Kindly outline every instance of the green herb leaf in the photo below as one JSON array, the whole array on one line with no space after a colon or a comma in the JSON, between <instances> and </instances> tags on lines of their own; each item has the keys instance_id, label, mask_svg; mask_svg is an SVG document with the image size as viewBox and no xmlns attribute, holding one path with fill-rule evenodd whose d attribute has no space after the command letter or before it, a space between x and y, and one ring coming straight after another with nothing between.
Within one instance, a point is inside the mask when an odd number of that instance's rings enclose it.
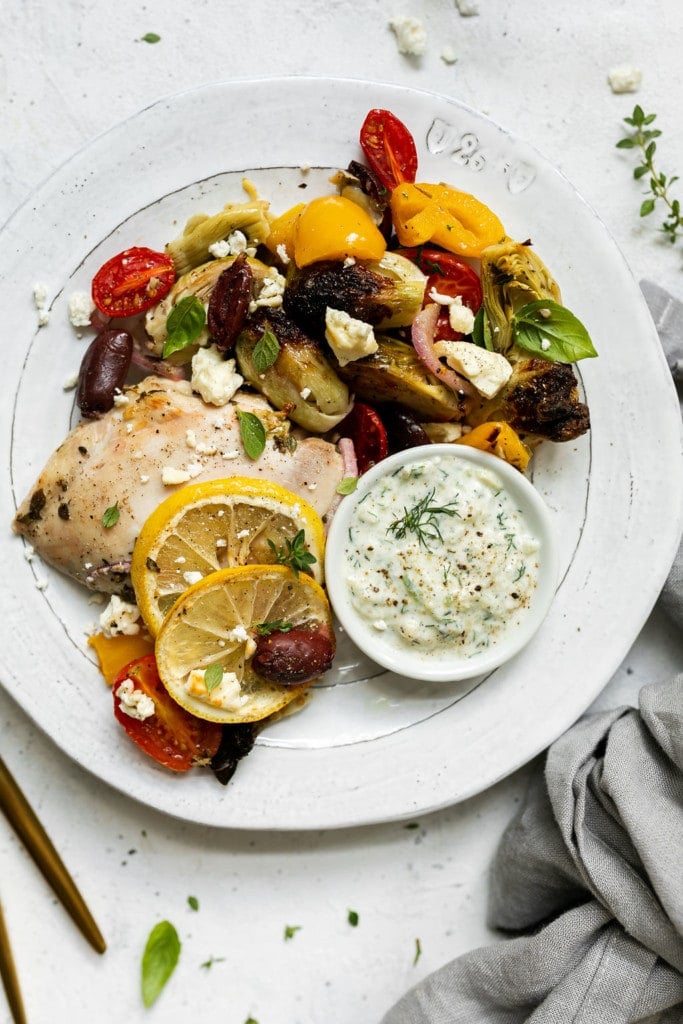
<instances>
[{"instance_id":1,"label":"green herb leaf","mask_svg":"<svg viewBox=\"0 0 683 1024\"><path fill-rule=\"evenodd\" d=\"M218 663L213 663L204 671L204 681L207 691L209 694L220 685L223 679L223 667Z\"/></svg>"},{"instance_id":2,"label":"green herb leaf","mask_svg":"<svg viewBox=\"0 0 683 1024\"><path fill-rule=\"evenodd\" d=\"M413 965L416 965L420 958L422 953L422 949L420 939L416 937L415 942L415 952L413 960Z\"/></svg>"},{"instance_id":3,"label":"green herb leaf","mask_svg":"<svg viewBox=\"0 0 683 1024\"><path fill-rule=\"evenodd\" d=\"M226 961L224 957L215 957L211 956L211 957L200 965L200 967L207 970L211 968L213 964Z\"/></svg>"},{"instance_id":4,"label":"green herb leaf","mask_svg":"<svg viewBox=\"0 0 683 1024\"><path fill-rule=\"evenodd\" d=\"M670 196L670 188L679 178L674 175L668 177L655 168L654 160L657 149L655 140L662 135L661 130L648 127L656 120L656 114L652 113L646 115L640 106L636 105L631 116L622 120L635 130L615 144L617 148L625 150L638 150L640 162L633 172L633 176L636 181L648 177L650 196L641 202L640 217L647 217L655 211L658 203L663 205L667 211L660 227L671 243L675 242L683 228L683 219L680 212L680 201Z\"/></svg>"},{"instance_id":5,"label":"green herb leaf","mask_svg":"<svg viewBox=\"0 0 683 1024\"><path fill-rule=\"evenodd\" d=\"M489 321L485 311L484 305L482 305L475 316L472 333L472 340L478 347L493 351L493 343Z\"/></svg>"},{"instance_id":6,"label":"green herb leaf","mask_svg":"<svg viewBox=\"0 0 683 1024\"><path fill-rule=\"evenodd\" d=\"M275 557L276 563L288 566L298 576L299 571L307 572L309 567L317 561L316 557L306 548L305 533L303 529L296 534L292 540L287 539L284 547L277 548L272 540L268 539L268 544Z\"/></svg>"},{"instance_id":7,"label":"green herb leaf","mask_svg":"<svg viewBox=\"0 0 683 1024\"><path fill-rule=\"evenodd\" d=\"M268 636L275 632L280 632L285 633L290 632L293 628L293 623L281 619L264 622L256 625L255 629L259 636Z\"/></svg>"},{"instance_id":8,"label":"green herb leaf","mask_svg":"<svg viewBox=\"0 0 683 1024\"><path fill-rule=\"evenodd\" d=\"M262 373L275 363L278 357L280 350L280 346L278 340L274 335L267 327L254 347L252 354L252 359L255 368L258 373Z\"/></svg>"},{"instance_id":9,"label":"green herb leaf","mask_svg":"<svg viewBox=\"0 0 683 1024\"><path fill-rule=\"evenodd\" d=\"M151 930L142 956L141 975L142 1000L145 1006L150 1007L158 997L177 965L181 948L181 944L175 927L169 921L161 921Z\"/></svg>"},{"instance_id":10,"label":"green herb leaf","mask_svg":"<svg viewBox=\"0 0 683 1024\"><path fill-rule=\"evenodd\" d=\"M155 44L161 40L161 36L153 32L149 32L141 37L141 41L151 44Z\"/></svg>"},{"instance_id":11,"label":"green herb leaf","mask_svg":"<svg viewBox=\"0 0 683 1024\"><path fill-rule=\"evenodd\" d=\"M640 216L643 217L648 215L654 212L655 206L655 199L647 199L641 204L640 211Z\"/></svg>"},{"instance_id":12,"label":"green herb leaf","mask_svg":"<svg viewBox=\"0 0 683 1024\"><path fill-rule=\"evenodd\" d=\"M358 477L349 476L342 479L336 489L336 493L343 495L347 495L352 493L356 490L358 482Z\"/></svg>"},{"instance_id":13,"label":"green herb leaf","mask_svg":"<svg viewBox=\"0 0 683 1024\"><path fill-rule=\"evenodd\" d=\"M245 1020L244 1024L258 1024L257 1020L250 1016Z\"/></svg>"},{"instance_id":14,"label":"green herb leaf","mask_svg":"<svg viewBox=\"0 0 683 1024\"><path fill-rule=\"evenodd\" d=\"M248 457L255 461L263 453L266 443L266 432L263 424L259 417L252 413L237 409L237 414L243 447Z\"/></svg>"},{"instance_id":15,"label":"green herb leaf","mask_svg":"<svg viewBox=\"0 0 683 1024\"><path fill-rule=\"evenodd\" d=\"M597 353L586 329L580 321L565 307L550 299L542 299L526 304L517 311L512 322L512 335L514 343L520 347L550 361L572 363L583 358L595 357Z\"/></svg>"},{"instance_id":16,"label":"green herb leaf","mask_svg":"<svg viewBox=\"0 0 683 1024\"><path fill-rule=\"evenodd\" d=\"M110 529L118 523L120 516L119 506L117 501L113 506L108 507L103 514L102 519L102 524L105 529Z\"/></svg>"},{"instance_id":17,"label":"green herb leaf","mask_svg":"<svg viewBox=\"0 0 683 1024\"><path fill-rule=\"evenodd\" d=\"M199 902L197 897L192 895L187 898L188 904L193 911L199 911Z\"/></svg>"},{"instance_id":18,"label":"green herb leaf","mask_svg":"<svg viewBox=\"0 0 683 1024\"><path fill-rule=\"evenodd\" d=\"M404 539L409 532L415 534L418 540L418 544L429 550L429 541L435 541L444 542L438 525L437 516L460 516L455 506L458 502L452 501L443 506L439 506L432 504L435 494L435 488L432 488L425 496L410 509L404 508L404 514L392 522L386 530L398 540ZM409 585L405 584L411 593Z\"/></svg>"},{"instance_id":19,"label":"green herb leaf","mask_svg":"<svg viewBox=\"0 0 683 1024\"><path fill-rule=\"evenodd\" d=\"M293 938L297 931L301 930L301 926L296 926L286 925L284 931L284 940L290 940Z\"/></svg>"},{"instance_id":20,"label":"green herb leaf","mask_svg":"<svg viewBox=\"0 0 683 1024\"><path fill-rule=\"evenodd\" d=\"M358 913L354 910L348 910L348 923L353 927L357 927L359 923L359 917Z\"/></svg>"},{"instance_id":21,"label":"green herb leaf","mask_svg":"<svg viewBox=\"0 0 683 1024\"><path fill-rule=\"evenodd\" d=\"M195 342L201 333L206 323L206 313L202 302L195 296L191 295L183 298L174 306L167 318L166 323L167 336L163 346L162 355L164 359L173 353L182 350Z\"/></svg>"}]
</instances>

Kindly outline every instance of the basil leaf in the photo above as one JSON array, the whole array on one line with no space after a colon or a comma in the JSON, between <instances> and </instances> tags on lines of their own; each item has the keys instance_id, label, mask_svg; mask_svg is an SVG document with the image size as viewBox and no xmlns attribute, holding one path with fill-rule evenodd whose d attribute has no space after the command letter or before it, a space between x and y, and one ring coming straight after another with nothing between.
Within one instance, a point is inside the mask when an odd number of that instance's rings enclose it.
<instances>
[{"instance_id":1,"label":"basil leaf","mask_svg":"<svg viewBox=\"0 0 683 1024\"><path fill-rule=\"evenodd\" d=\"M175 927L169 921L160 921L150 932L142 957L142 998L145 1006L150 1007L156 1000L176 967L179 958L181 946Z\"/></svg>"},{"instance_id":2,"label":"basil leaf","mask_svg":"<svg viewBox=\"0 0 683 1024\"><path fill-rule=\"evenodd\" d=\"M275 363L278 357L280 350L280 346L278 340L272 332L266 328L261 337L257 342L252 353L252 358L255 368L258 373L262 373Z\"/></svg>"},{"instance_id":3,"label":"basil leaf","mask_svg":"<svg viewBox=\"0 0 683 1024\"><path fill-rule=\"evenodd\" d=\"M120 514L118 506L118 501L112 506L108 507L103 514L102 519L102 524L105 529L111 529L119 520Z\"/></svg>"},{"instance_id":4,"label":"basil leaf","mask_svg":"<svg viewBox=\"0 0 683 1024\"><path fill-rule=\"evenodd\" d=\"M168 316L166 322L167 337L162 350L162 357L167 358L170 354L183 349L194 343L202 332L206 322L206 312L202 303L196 296L186 296L175 305Z\"/></svg>"},{"instance_id":5,"label":"basil leaf","mask_svg":"<svg viewBox=\"0 0 683 1024\"><path fill-rule=\"evenodd\" d=\"M576 316L565 307L550 299L542 299L526 304L518 310L512 321L512 332L513 342L523 349L548 360L566 363L571 363L587 357L596 357L597 353L586 329Z\"/></svg>"},{"instance_id":6,"label":"basil leaf","mask_svg":"<svg viewBox=\"0 0 683 1024\"><path fill-rule=\"evenodd\" d=\"M205 670L204 677L204 682L208 693L210 694L214 689L220 685L223 679L223 667L218 663L214 663Z\"/></svg>"},{"instance_id":7,"label":"basil leaf","mask_svg":"<svg viewBox=\"0 0 683 1024\"><path fill-rule=\"evenodd\" d=\"M347 495L352 493L356 490L358 482L358 477L349 476L342 479L336 489L336 493L343 495Z\"/></svg>"},{"instance_id":8,"label":"basil leaf","mask_svg":"<svg viewBox=\"0 0 683 1024\"><path fill-rule=\"evenodd\" d=\"M263 424L259 417L252 413L237 409L237 414L239 425L241 438L246 454L253 460L257 459L264 451L266 442L266 432Z\"/></svg>"},{"instance_id":9,"label":"basil leaf","mask_svg":"<svg viewBox=\"0 0 683 1024\"><path fill-rule=\"evenodd\" d=\"M482 305L475 316L472 333L472 341L479 347L492 351L494 348L491 336L490 324L486 315L484 306Z\"/></svg>"}]
</instances>

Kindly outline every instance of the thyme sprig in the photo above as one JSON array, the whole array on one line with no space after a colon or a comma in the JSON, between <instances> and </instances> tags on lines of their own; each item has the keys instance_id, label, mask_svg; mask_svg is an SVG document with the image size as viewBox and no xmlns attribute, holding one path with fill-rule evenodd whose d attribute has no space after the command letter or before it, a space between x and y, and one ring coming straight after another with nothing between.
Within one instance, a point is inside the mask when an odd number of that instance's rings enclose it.
<instances>
[{"instance_id":1,"label":"thyme sprig","mask_svg":"<svg viewBox=\"0 0 683 1024\"><path fill-rule=\"evenodd\" d=\"M640 105L635 105L631 116L622 120L635 130L616 143L617 149L638 149L640 162L633 172L634 179L639 180L649 177L648 192L640 207L640 217L652 215L658 203L663 204L668 211L661 225L662 230L672 244L677 240L679 232L683 231L680 200L672 197L670 193L671 186L678 180L678 176L674 175L669 177L657 170L654 161L657 145L656 141L662 134L661 130L650 127L656 119L656 113L645 114Z\"/></svg>"},{"instance_id":2,"label":"thyme sprig","mask_svg":"<svg viewBox=\"0 0 683 1024\"><path fill-rule=\"evenodd\" d=\"M438 516L459 516L455 500L441 506L432 504L435 494L435 488L432 488L422 499L409 509L404 506L403 515L395 520L389 525L388 530L398 540L404 539L409 532L414 533L418 540L418 544L429 550L429 542L438 541L443 543L443 539L438 522Z\"/></svg>"},{"instance_id":3,"label":"thyme sprig","mask_svg":"<svg viewBox=\"0 0 683 1024\"><path fill-rule=\"evenodd\" d=\"M277 548L274 542L269 539L268 544L275 557L276 563L288 566L298 578L298 571L309 572L310 566L317 561L316 557L307 549L305 533L303 529L297 532L292 540L285 538L285 546Z\"/></svg>"}]
</instances>

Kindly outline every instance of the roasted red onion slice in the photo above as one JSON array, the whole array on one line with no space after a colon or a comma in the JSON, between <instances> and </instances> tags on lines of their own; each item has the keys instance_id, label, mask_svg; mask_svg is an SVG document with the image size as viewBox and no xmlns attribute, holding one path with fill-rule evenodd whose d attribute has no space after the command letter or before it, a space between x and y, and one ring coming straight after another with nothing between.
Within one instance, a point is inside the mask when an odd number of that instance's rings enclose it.
<instances>
[{"instance_id":1,"label":"roasted red onion slice","mask_svg":"<svg viewBox=\"0 0 683 1024\"><path fill-rule=\"evenodd\" d=\"M476 398L476 392L470 382L442 363L434 350L434 337L440 308L438 304L432 303L426 306L416 316L413 321L411 331L411 338L416 354L425 367L445 385L463 397L470 398Z\"/></svg>"}]
</instances>

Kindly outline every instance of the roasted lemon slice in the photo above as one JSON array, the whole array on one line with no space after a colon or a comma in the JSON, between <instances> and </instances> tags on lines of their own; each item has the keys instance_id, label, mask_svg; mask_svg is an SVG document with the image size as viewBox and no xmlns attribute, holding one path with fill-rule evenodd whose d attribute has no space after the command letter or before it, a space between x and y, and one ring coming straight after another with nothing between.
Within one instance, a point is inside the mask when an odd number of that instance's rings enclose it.
<instances>
[{"instance_id":1,"label":"roasted lemon slice","mask_svg":"<svg viewBox=\"0 0 683 1024\"><path fill-rule=\"evenodd\" d=\"M220 569L248 564L270 564L279 561L310 573L318 582L322 582L324 558L324 528L321 518L306 501L284 488L265 480L233 477L186 486L171 495L147 518L136 543L132 559L131 574L138 606L149 631L154 635L177 598L191 585L207 575Z\"/></svg>"},{"instance_id":2,"label":"roasted lemon slice","mask_svg":"<svg viewBox=\"0 0 683 1024\"><path fill-rule=\"evenodd\" d=\"M281 565L247 566L219 570L189 588L176 602L157 634L155 652L159 674L170 695L185 709L200 718L222 723L259 721L289 704L310 685L311 677L301 684L287 685L272 681L279 668L269 645L274 637L282 643L291 633L292 644L280 667L284 678L293 679L292 660L301 660L299 678L305 674L307 658L315 667L324 664L318 675L329 665L334 654L334 637L330 607L323 589L310 577ZM261 662L268 669L266 679L254 669ZM326 658L318 658L323 646Z\"/></svg>"}]
</instances>

